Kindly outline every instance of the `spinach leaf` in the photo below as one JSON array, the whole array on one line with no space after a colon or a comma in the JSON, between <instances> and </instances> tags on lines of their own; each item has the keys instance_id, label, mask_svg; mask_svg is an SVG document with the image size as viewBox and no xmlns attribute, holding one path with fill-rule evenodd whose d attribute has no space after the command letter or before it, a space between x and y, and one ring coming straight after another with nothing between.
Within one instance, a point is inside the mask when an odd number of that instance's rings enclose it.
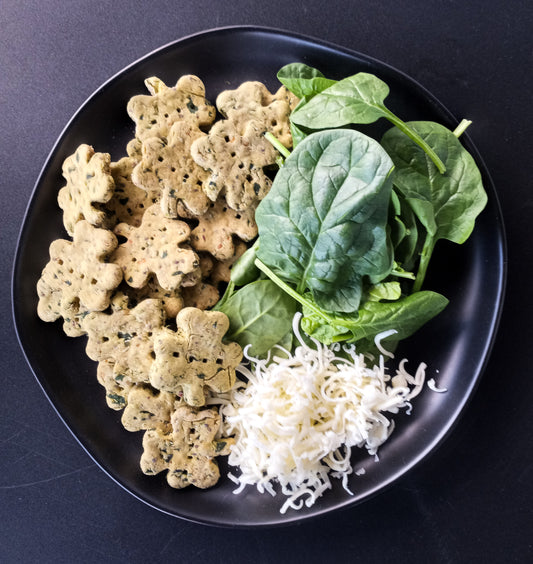
<instances>
[{"instance_id":1,"label":"spinach leaf","mask_svg":"<svg viewBox=\"0 0 533 564\"><path fill-rule=\"evenodd\" d=\"M230 341L236 342L243 347L250 344L250 353L257 357L262 357L275 345L280 342L286 342L287 334L291 331L293 319L296 312L296 302L273 282L269 280L259 280L244 286L229 296L223 304L218 303L216 309L226 314L230 322L230 326L225 338Z\"/></svg>"},{"instance_id":2,"label":"spinach leaf","mask_svg":"<svg viewBox=\"0 0 533 564\"><path fill-rule=\"evenodd\" d=\"M302 63L291 63L283 67L278 71L277 76L278 80L289 90L299 98L307 100L331 86L337 81L328 79L318 70Z\"/></svg>"},{"instance_id":3,"label":"spinach leaf","mask_svg":"<svg viewBox=\"0 0 533 564\"><path fill-rule=\"evenodd\" d=\"M300 99L297 108L306 104L312 97L321 92L336 82L335 80L328 79L318 70L302 63L292 63L283 67L278 71L277 78L287 88ZM294 148L310 133L305 128L301 128L291 120L290 125L291 132Z\"/></svg>"},{"instance_id":4,"label":"spinach leaf","mask_svg":"<svg viewBox=\"0 0 533 564\"><path fill-rule=\"evenodd\" d=\"M472 156L468 153L454 133L436 122L410 122L409 127L417 132L440 156L446 165L446 173L439 174L424 152L414 145L405 141L404 137L394 128L386 132L381 143L395 163L394 184L411 207L420 222L427 231L414 289L418 290L422 285L430 258L437 240L444 239L460 244L467 240L473 230L476 218L486 205L487 197L483 186L480 172Z\"/></svg>"},{"instance_id":5,"label":"spinach leaf","mask_svg":"<svg viewBox=\"0 0 533 564\"><path fill-rule=\"evenodd\" d=\"M256 256L282 279L296 286L296 291L301 294L307 289L311 291L314 299L321 308L328 311L354 312L359 308L363 281L366 276L375 284L388 275L392 267L392 250L387 237L388 208L390 199L392 162L387 154L377 142L361 133L353 130L326 130L309 135L293 151L275 177L270 192L257 207L256 214L260 243Z\"/></svg>"},{"instance_id":6,"label":"spinach leaf","mask_svg":"<svg viewBox=\"0 0 533 564\"><path fill-rule=\"evenodd\" d=\"M372 74L361 72L335 83L314 96L304 104L299 105L291 114L291 120L297 125L315 130L319 129L340 127L352 124L367 124L372 123L383 117L387 119L416 144L421 147L435 164L441 173L445 171L445 165L434 151L415 130L411 128L384 105L384 101L390 92L387 84Z\"/></svg>"},{"instance_id":7,"label":"spinach leaf","mask_svg":"<svg viewBox=\"0 0 533 564\"><path fill-rule=\"evenodd\" d=\"M429 291L419 291L395 301L366 301L360 308L357 316L352 317L344 315L330 316L328 321L308 308L303 308L302 328L309 336L314 337L327 345L340 340L346 340L350 342L367 341L373 339L377 334L390 329L396 329L394 339L399 341L410 336L431 319L440 313L448 305L448 300L443 296L437 293Z\"/></svg>"},{"instance_id":8,"label":"spinach leaf","mask_svg":"<svg viewBox=\"0 0 533 564\"><path fill-rule=\"evenodd\" d=\"M235 286L243 286L258 279L260 272L258 268L255 265L256 254L259 243L259 239L256 239L253 245L244 252L231 267L231 280Z\"/></svg>"},{"instance_id":9,"label":"spinach leaf","mask_svg":"<svg viewBox=\"0 0 533 564\"><path fill-rule=\"evenodd\" d=\"M395 269L401 268L409 271L414 269L421 250L420 236L421 226L418 224L416 216L409 204L405 199L402 194L398 194L394 186L393 186L391 203L393 202L389 223L391 231L391 238L394 249L395 260L397 264Z\"/></svg>"}]
</instances>

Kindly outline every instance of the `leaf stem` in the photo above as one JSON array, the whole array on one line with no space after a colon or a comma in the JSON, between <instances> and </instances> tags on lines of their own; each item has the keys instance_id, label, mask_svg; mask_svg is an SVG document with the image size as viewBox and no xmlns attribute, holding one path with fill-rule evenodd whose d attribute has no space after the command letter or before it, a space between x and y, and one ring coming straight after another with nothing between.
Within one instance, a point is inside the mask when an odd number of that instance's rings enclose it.
<instances>
[{"instance_id":1,"label":"leaf stem","mask_svg":"<svg viewBox=\"0 0 533 564\"><path fill-rule=\"evenodd\" d=\"M420 262L413 288L412 293L416 292L420 290L424 281L429 263L436 241L433 236L428 233L426 237L420 258Z\"/></svg>"},{"instance_id":2,"label":"leaf stem","mask_svg":"<svg viewBox=\"0 0 533 564\"><path fill-rule=\"evenodd\" d=\"M456 128L453 132L453 133L456 137L460 137L468 127L472 124L472 120L463 119Z\"/></svg>"},{"instance_id":3,"label":"leaf stem","mask_svg":"<svg viewBox=\"0 0 533 564\"><path fill-rule=\"evenodd\" d=\"M420 147L421 147L433 162L441 174L446 171L446 167L435 151L426 143L419 134L414 131L402 120L384 106L380 106L380 109L385 113L385 117Z\"/></svg>"},{"instance_id":4,"label":"leaf stem","mask_svg":"<svg viewBox=\"0 0 533 564\"><path fill-rule=\"evenodd\" d=\"M311 310L330 324L331 319L319 308L314 304L304 298L304 297L278 277L272 270L263 263L260 259L256 258L255 263L258 269L262 271L265 275L290 296L298 302Z\"/></svg>"},{"instance_id":5,"label":"leaf stem","mask_svg":"<svg viewBox=\"0 0 533 564\"><path fill-rule=\"evenodd\" d=\"M266 132L264 135L267 140L286 158L291 154L290 150L285 147L271 132Z\"/></svg>"}]
</instances>

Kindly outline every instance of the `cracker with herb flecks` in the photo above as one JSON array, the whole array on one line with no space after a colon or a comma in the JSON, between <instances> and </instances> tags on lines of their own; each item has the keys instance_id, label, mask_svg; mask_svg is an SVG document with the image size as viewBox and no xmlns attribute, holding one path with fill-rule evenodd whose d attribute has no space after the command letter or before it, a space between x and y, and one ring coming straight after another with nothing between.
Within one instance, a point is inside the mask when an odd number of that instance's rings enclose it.
<instances>
[{"instance_id":1,"label":"cracker with herb flecks","mask_svg":"<svg viewBox=\"0 0 533 564\"><path fill-rule=\"evenodd\" d=\"M104 310L108 307L112 293L122 280L122 271L117 265L105 262L117 245L117 239L111 231L94 227L84 219L74 225L73 241L58 239L52 242L49 249L50 260L45 267L37 284L38 302L37 313L42 320L52 322L62 317L65 321L64 326L65 332L70 335L84 334L79 322L88 312Z\"/></svg>"},{"instance_id":2,"label":"cracker with herb flecks","mask_svg":"<svg viewBox=\"0 0 533 564\"><path fill-rule=\"evenodd\" d=\"M231 276L231 267L236 261L248 248L247 244L242 241L237 241L235 244L235 250L233 255L228 259L221 261L215 261L209 277L210 282L217 287L222 283L229 283Z\"/></svg>"},{"instance_id":3,"label":"cracker with herb flecks","mask_svg":"<svg viewBox=\"0 0 533 564\"><path fill-rule=\"evenodd\" d=\"M167 470L167 482L171 487L179 489L192 485L203 489L213 486L218 482L220 475L216 457L229 454L229 450L233 440L216 438L222 422L216 408L196 409L189 406L180 406L172 414L171 418L172 430L166 433L159 429L155 429L146 431L143 438L143 452L140 463L143 473L152 475Z\"/></svg>"},{"instance_id":4,"label":"cracker with herb flecks","mask_svg":"<svg viewBox=\"0 0 533 564\"><path fill-rule=\"evenodd\" d=\"M74 227L78 221L84 219L94 226L101 227L106 227L106 213L101 209L101 205L106 203L113 197L115 183L110 171L110 155L106 153L95 153L94 148L86 144L81 144L77 149L74 154L66 158L62 166L63 175L66 180L66 185L59 190L58 197L58 203L63 212L63 223L68 234L72 236L74 232Z\"/></svg>"},{"instance_id":5,"label":"cracker with herb flecks","mask_svg":"<svg viewBox=\"0 0 533 564\"><path fill-rule=\"evenodd\" d=\"M145 140L142 145L142 158L133 171L132 178L135 184L149 192L159 191L162 210L165 217L177 218L180 202L192 216L202 215L207 209L209 202L203 188L210 174L194 162L190 154L190 148L193 141L206 135L198 127L184 121L174 123L171 127L167 138L152 137Z\"/></svg>"},{"instance_id":6,"label":"cracker with herb flecks","mask_svg":"<svg viewBox=\"0 0 533 564\"><path fill-rule=\"evenodd\" d=\"M159 285L156 278L152 275L144 286L140 288L133 288L125 284L119 288L128 296L130 303L134 306L147 299L157 299L161 301L162 306L167 318L174 318L177 314L184 306L184 301L181 294L182 289L170 290L166 290Z\"/></svg>"},{"instance_id":7,"label":"cracker with herb flecks","mask_svg":"<svg viewBox=\"0 0 533 564\"><path fill-rule=\"evenodd\" d=\"M257 226L255 222L255 204L244 211L237 211L229 207L223 198L219 197L217 201L212 203L204 215L198 218L198 226L194 228L191 234L191 244L196 251L207 251L219 260L226 260L235 255L235 236L244 241L249 242L257 236Z\"/></svg>"},{"instance_id":8,"label":"cracker with herb flecks","mask_svg":"<svg viewBox=\"0 0 533 564\"><path fill-rule=\"evenodd\" d=\"M118 411L122 409L126 406L129 391L134 384L125 378L123 374L116 374L114 368L114 363L109 361L99 361L97 368L97 381L105 388L106 394L106 404L112 409Z\"/></svg>"},{"instance_id":9,"label":"cracker with herb flecks","mask_svg":"<svg viewBox=\"0 0 533 564\"><path fill-rule=\"evenodd\" d=\"M136 384L129 391L127 398L127 404L122 414L121 421L125 429L132 432L151 429L159 429L166 431L171 430L171 413L175 406L176 402L179 402L178 398L173 394L156 390L149 385L141 384Z\"/></svg>"},{"instance_id":10,"label":"cracker with herb flecks","mask_svg":"<svg viewBox=\"0 0 533 564\"><path fill-rule=\"evenodd\" d=\"M260 82L250 81L244 83L236 89L222 92L217 98L216 106L225 118L215 123L206 136L198 139L192 144L191 153L194 160L211 174L205 190L208 197L215 202L219 194L224 194L228 205L237 211L245 210L262 199L270 189L271 181L263 169L275 164L278 152L264 136L266 132L272 133L282 143L289 148L292 144L289 118L292 101L296 99L283 87L273 94Z\"/></svg>"},{"instance_id":11,"label":"cracker with herb flecks","mask_svg":"<svg viewBox=\"0 0 533 564\"><path fill-rule=\"evenodd\" d=\"M142 142L149 138L158 137L162 139L167 138L173 124L180 121L202 128L206 128L212 124L216 116L216 109L205 99L205 86L199 78L193 75L185 75L179 78L174 87L168 87L163 81L156 77L146 78L145 83L150 93L149 95L136 95L129 100L127 107L128 114L135 123L135 137Z\"/></svg>"},{"instance_id":12,"label":"cracker with herb flecks","mask_svg":"<svg viewBox=\"0 0 533 564\"><path fill-rule=\"evenodd\" d=\"M132 309L124 307L124 301L117 299L114 303L111 313L99 312L93 312L87 315L83 322L83 326L88 336L86 352L90 359L97 361L107 361L113 363L114 378L131 382L148 382L150 368L153 361L153 333L164 325L165 317L161 302L154 299L146 299Z\"/></svg>"},{"instance_id":13,"label":"cracker with herb flecks","mask_svg":"<svg viewBox=\"0 0 533 564\"><path fill-rule=\"evenodd\" d=\"M206 282L200 281L199 283L191 287L183 288L182 293L184 307L193 307L202 310L206 310L211 308L219 301L220 293L216 287Z\"/></svg>"},{"instance_id":14,"label":"cracker with herb flecks","mask_svg":"<svg viewBox=\"0 0 533 564\"><path fill-rule=\"evenodd\" d=\"M185 276L194 272L200 268L197 254L186 245L190 234L190 227L183 221L164 217L158 204L154 204L146 210L140 226L136 227L123 223L115 226L115 232L118 237L122 237L127 240L119 245L113 255L111 260L123 269L125 282L134 288L141 288L146 284L151 276L155 275L160 286L166 290L175 290L179 288Z\"/></svg>"},{"instance_id":15,"label":"cracker with herb flecks","mask_svg":"<svg viewBox=\"0 0 533 564\"><path fill-rule=\"evenodd\" d=\"M176 317L176 332L167 327L154 332L154 348L155 358L150 371L150 382L155 388L181 395L187 404L194 406L201 406L205 404L207 390L225 392L230 390L235 381L235 369L242 358L242 350L237 343L224 344L222 340L229 327L229 320L225 314L215 311L203 311L190 307L181 310Z\"/></svg>"},{"instance_id":16,"label":"cracker with herb flecks","mask_svg":"<svg viewBox=\"0 0 533 564\"><path fill-rule=\"evenodd\" d=\"M126 223L137 227L141 225L143 215L147 208L160 200L160 193L159 189L152 190L138 187L132 180L132 173L138 161L131 157L124 157L117 162L111 163L110 170L115 182L115 189L113 197L108 201L105 207L109 215L114 219L114 223Z\"/></svg>"}]
</instances>

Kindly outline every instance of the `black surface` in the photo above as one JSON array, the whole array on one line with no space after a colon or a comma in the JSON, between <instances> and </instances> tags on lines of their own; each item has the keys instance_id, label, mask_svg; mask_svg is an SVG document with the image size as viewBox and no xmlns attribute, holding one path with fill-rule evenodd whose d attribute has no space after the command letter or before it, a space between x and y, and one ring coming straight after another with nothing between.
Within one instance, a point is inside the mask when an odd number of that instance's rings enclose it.
<instances>
[{"instance_id":1,"label":"black surface","mask_svg":"<svg viewBox=\"0 0 533 564\"><path fill-rule=\"evenodd\" d=\"M181 74L194 73L205 81L208 98L214 100L219 91L236 87L246 80L259 80L277 90L276 71L288 62L304 62L318 69L327 68L329 77L339 78L363 71L376 73L392 89L387 105L406 120L429 119L454 127L459 123L432 96L406 76L374 60L296 35L263 28L233 27L196 34L165 47L129 67L99 89L77 113L57 143L37 183L23 225L15 266L13 300L17 332L29 363L47 396L85 449L105 471L132 494L164 512L201 523L229 526L260 526L285 524L355 504L381 491L427 455L455 423L477 383L491 347L501 308L505 276L506 250L499 202L488 174L480 161L489 201L467 245L446 247L435 253L426 287L439 292L451 300L446 312L396 351L398 359L408 357L412 372L421 360L429 364L428 379L436 375L440 386L450 390L445 394L424 393L414 403L414 417L396 417L397 426L392 438L379 450L380 464L367 455L356 453L354 463L366 469L365 476L352 476L349 486L355 495L349 497L339 484L311 508L279 514L281 499L259 494L251 487L245 496L233 497L234 483L223 478L217 486L206 491L191 488L178 492L169 488L164 477L148 478L139 471L141 435L125 432L118 420L120 416L105 405L103 388L95 381L96 365L84 354L85 338L75 340L64 335L60 323L44 324L37 316L36 281L49 258L48 247L53 239L66 238L57 201L58 188L63 185L61 173L63 160L74 152L79 143L87 142L98 150L110 152L114 161L125 155L125 146L133 135L133 123L124 109L130 97L143 91L144 77L156 76L173 85ZM449 263L455 264L455 276L449 276ZM378 140L381 127L376 123Z\"/></svg>"},{"instance_id":2,"label":"black surface","mask_svg":"<svg viewBox=\"0 0 533 564\"><path fill-rule=\"evenodd\" d=\"M1 150L3 210L2 229L3 336L0 452L2 525L0 531L1 561L107 562L186 560L231 562L260 561L312 562L335 556L342 561L418 561L467 562L475 558L487 562L522 562L531 559L531 466L531 331L526 324L532 310L528 297L532 268L529 221L532 198L528 159L531 153L529 95L531 88L531 8L528 2L410 3L408 8L389 1L378 4L330 2L326 11L322 3L309 2L299 10L280 2L252 6L238 1L228 6L184 2L74 4L68 11L62 2L33 3L5 2L0 13L1 68L0 97L5 126ZM485 159L502 203L509 245L509 282L501 328L488 366L463 419L437 451L385 493L355 508L296 527L251 532L220 530L180 521L149 508L119 488L87 456L64 427L35 382L17 344L10 318L9 286L15 243L32 187L52 145L76 109L95 88L127 64L160 45L204 28L238 24L270 25L312 35L379 58L407 72L437 96L457 116L475 121L468 133Z\"/></svg>"}]
</instances>

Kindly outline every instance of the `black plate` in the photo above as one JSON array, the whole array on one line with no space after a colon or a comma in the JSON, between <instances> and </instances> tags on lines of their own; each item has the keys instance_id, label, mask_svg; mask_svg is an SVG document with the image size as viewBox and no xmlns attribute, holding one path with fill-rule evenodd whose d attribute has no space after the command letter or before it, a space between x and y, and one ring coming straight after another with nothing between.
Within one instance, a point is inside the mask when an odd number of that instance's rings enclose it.
<instances>
[{"instance_id":1,"label":"black plate","mask_svg":"<svg viewBox=\"0 0 533 564\"><path fill-rule=\"evenodd\" d=\"M260 80L273 90L279 88L275 72L286 63L301 61L322 70L329 77L340 78L359 71L373 72L390 86L389 108L405 120L424 119L435 120L453 129L458 121L430 93L406 75L370 57L298 35L256 27L223 28L194 35L165 46L129 66L98 89L78 111L63 132L45 164L28 207L17 250L13 280L13 309L20 343L39 384L66 425L97 464L120 485L147 504L169 514L197 522L226 526L252 526L285 524L354 505L384 489L431 452L453 426L474 389L487 360L501 311L505 277L505 245L503 224L496 193L483 163L466 135L462 139L481 167L489 199L470 240L461 246L439 242L425 287L441 292L451 300L451 305L422 331L403 344L397 355L409 357L411 366L422 360L429 363L428 377L436 377L438 384L450 390L442 395L427 390L415 400L413 415L397 417L397 428L389 441L380 449L378 463L363 452L355 453L357 467L364 466L367 474L351 478L352 498L337 484L311 508L280 515L281 496L259 495L252 487L238 496L233 495L234 484L224 477L216 487L206 491L190 488L178 491L167 486L164 475L149 477L140 473L141 435L126 432L119 422L120 414L106 407L103 388L96 382L96 365L84 355L85 339L65 337L59 323L43 323L36 315L37 299L35 285L48 258L48 246L53 239L65 236L56 197L62 184L61 163L81 142L93 145L96 151L110 152L113 161L122 157L135 129L125 110L130 96L145 92L144 79L155 75L172 85L181 74L194 73L206 83L208 98L213 101L220 90L237 87L244 80Z\"/></svg>"}]
</instances>

